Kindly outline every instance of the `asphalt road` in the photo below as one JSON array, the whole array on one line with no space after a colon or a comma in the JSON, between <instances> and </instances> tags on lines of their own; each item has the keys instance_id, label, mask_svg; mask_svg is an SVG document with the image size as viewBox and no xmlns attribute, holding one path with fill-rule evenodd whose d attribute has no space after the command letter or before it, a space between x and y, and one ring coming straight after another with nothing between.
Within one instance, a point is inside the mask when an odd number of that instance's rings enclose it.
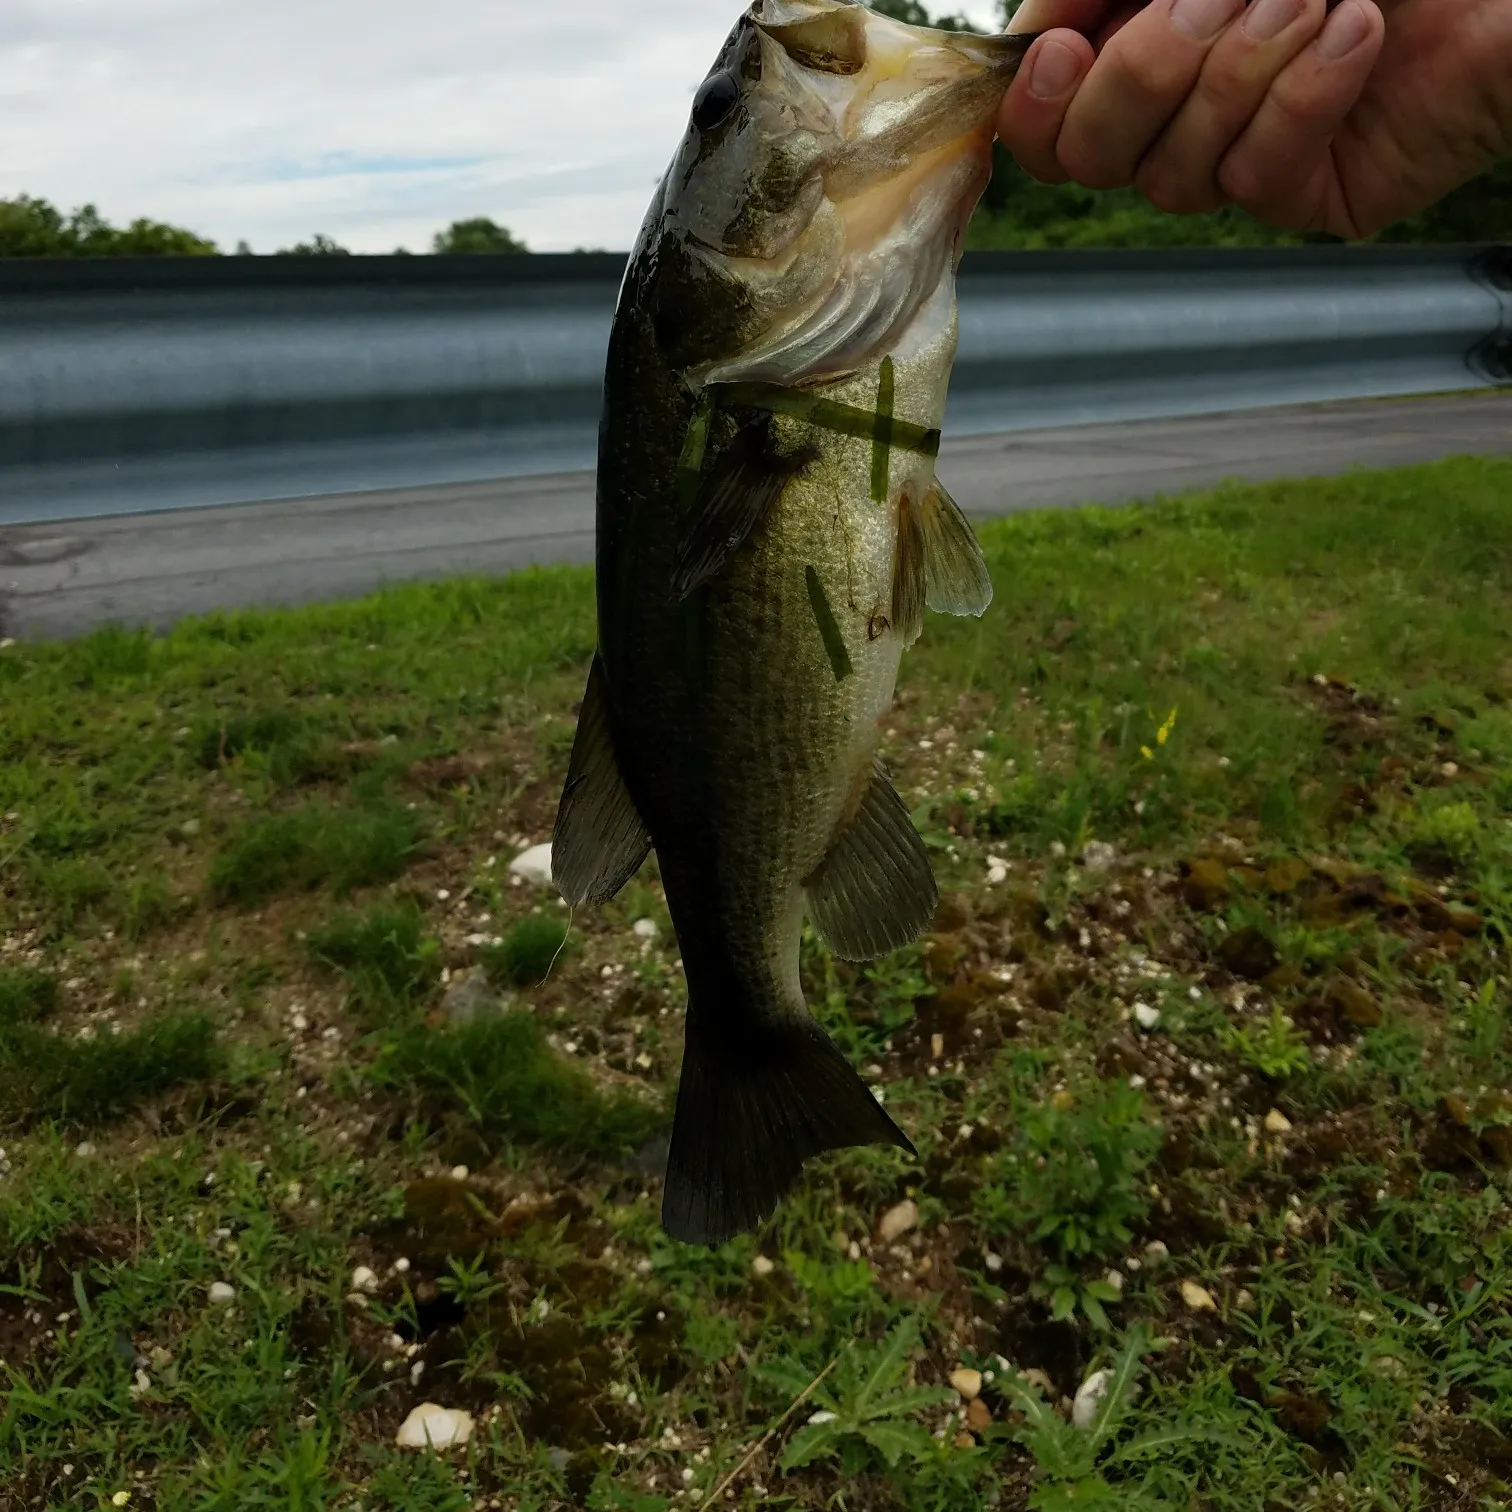
<instances>
[{"instance_id":1,"label":"asphalt road","mask_svg":"<svg viewBox=\"0 0 1512 1512\"><path fill-rule=\"evenodd\" d=\"M593 475L578 473L0 528L0 636L34 639L70 637L108 622L166 627L180 617L220 609L305 603L361 594L388 582L470 573L498 573L530 564L592 559ZM1118 423L946 441L939 474L968 513L979 517L1088 502L1116 504L1235 479L1333 475L1357 466L1386 467L1466 453L1512 453L1512 393L1295 407L1167 420Z\"/></svg>"}]
</instances>

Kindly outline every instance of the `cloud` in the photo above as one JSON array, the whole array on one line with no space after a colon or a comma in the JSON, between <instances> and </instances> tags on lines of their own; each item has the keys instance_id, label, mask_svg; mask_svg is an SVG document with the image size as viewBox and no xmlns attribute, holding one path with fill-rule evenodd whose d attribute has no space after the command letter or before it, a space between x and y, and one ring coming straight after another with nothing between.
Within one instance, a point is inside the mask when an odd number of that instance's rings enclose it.
<instances>
[{"instance_id":1,"label":"cloud","mask_svg":"<svg viewBox=\"0 0 1512 1512\"><path fill-rule=\"evenodd\" d=\"M571 5L516 0L131 0L9 0L0 11L0 198L31 192L66 208L90 201L116 223L142 215L186 225L230 248L242 237L264 252L322 231L359 251L423 250L434 231L456 218L489 214L541 250L629 246L658 178L682 132L691 96L741 8L722 0L574 0ZM991 14L990 0L973 0L970 13Z\"/></svg>"}]
</instances>

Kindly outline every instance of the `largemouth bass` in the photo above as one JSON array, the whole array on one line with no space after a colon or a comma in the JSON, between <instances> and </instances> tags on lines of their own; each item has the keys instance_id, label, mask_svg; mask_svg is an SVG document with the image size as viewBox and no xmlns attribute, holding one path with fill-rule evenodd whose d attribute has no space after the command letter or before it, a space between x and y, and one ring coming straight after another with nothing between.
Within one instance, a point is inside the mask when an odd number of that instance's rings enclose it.
<instances>
[{"instance_id":1,"label":"largemouth bass","mask_svg":"<svg viewBox=\"0 0 1512 1512\"><path fill-rule=\"evenodd\" d=\"M805 912L838 956L866 960L917 938L933 916L938 894L924 846L877 757L879 722L890 707L901 655L921 632L924 608L981 615L992 587L970 526L935 478L934 462L957 334L955 278L964 227L990 172L991 117L1032 37L959 34L905 25L843 0L757 0L737 23L696 96L686 134L650 208L629 263L612 328L601 423L597 504L598 649L589 676L553 841L553 877L569 903L610 899L655 848L689 990L685 1046L663 1196L663 1227L680 1240L716 1244L768 1217L813 1154L856 1144L912 1145L807 1011L799 981L799 944Z\"/></svg>"}]
</instances>

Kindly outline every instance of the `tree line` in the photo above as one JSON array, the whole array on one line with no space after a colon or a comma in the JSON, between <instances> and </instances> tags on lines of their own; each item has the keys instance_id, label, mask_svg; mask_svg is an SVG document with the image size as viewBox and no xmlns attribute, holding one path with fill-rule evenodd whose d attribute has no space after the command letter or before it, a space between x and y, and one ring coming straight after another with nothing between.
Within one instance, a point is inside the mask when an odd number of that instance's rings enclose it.
<instances>
[{"instance_id":1,"label":"tree line","mask_svg":"<svg viewBox=\"0 0 1512 1512\"><path fill-rule=\"evenodd\" d=\"M216 243L189 230L141 217L122 227L111 226L91 204L65 214L45 199L23 194L12 200L0 199L0 257L197 256L218 256L222 250ZM525 253L525 243L488 217L475 217L454 222L432 238L432 254ZM349 249L319 232L307 240L277 250L277 256L349 256ZM245 241L237 243L235 255L249 255L252 250Z\"/></svg>"}]
</instances>

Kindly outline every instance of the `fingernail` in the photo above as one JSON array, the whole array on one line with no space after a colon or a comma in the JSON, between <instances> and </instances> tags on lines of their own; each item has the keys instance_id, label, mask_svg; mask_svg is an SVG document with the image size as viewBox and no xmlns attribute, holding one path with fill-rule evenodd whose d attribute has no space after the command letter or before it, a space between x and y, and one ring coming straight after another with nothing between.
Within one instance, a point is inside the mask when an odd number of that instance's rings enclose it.
<instances>
[{"instance_id":1,"label":"fingernail","mask_svg":"<svg viewBox=\"0 0 1512 1512\"><path fill-rule=\"evenodd\" d=\"M1080 69L1080 63L1076 52L1062 42L1050 40L1041 47L1032 66L1030 81L1030 93L1038 99L1047 100L1060 96L1073 83Z\"/></svg>"},{"instance_id":2,"label":"fingernail","mask_svg":"<svg viewBox=\"0 0 1512 1512\"><path fill-rule=\"evenodd\" d=\"M1366 41L1370 31L1369 19L1362 7L1353 0L1347 0L1329 18L1318 41L1319 56L1326 61L1340 61Z\"/></svg>"},{"instance_id":3,"label":"fingernail","mask_svg":"<svg viewBox=\"0 0 1512 1512\"><path fill-rule=\"evenodd\" d=\"M1272 40L1282 32L1304 12L1306 0L1254 0L1248 7L1243 25L1244 34L1253 42L1262 43Z\"/></svg>"},{"instance_id":4,"label":"fingernail","mask_svg":"<svg viewBox=\"0 0 1512 1512\"><path fill-rule=\"evenodd\" d=\"M1243 4L1243 0L1174 0L1170 14L1172 23L1178 31L1197 41L1206 41L1214 37L1237 15Z\"/></svg>"}]
</instances>

